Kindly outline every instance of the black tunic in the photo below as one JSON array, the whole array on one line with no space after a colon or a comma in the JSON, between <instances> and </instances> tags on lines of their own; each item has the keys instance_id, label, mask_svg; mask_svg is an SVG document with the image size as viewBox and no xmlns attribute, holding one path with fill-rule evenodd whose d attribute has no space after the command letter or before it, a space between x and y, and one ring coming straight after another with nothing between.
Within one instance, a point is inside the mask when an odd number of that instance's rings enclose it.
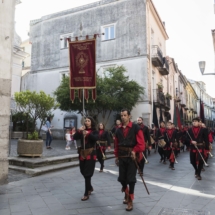
<instances>
[{"instance_id":1,"label":"black tunic","mask_svg":"<svg viewBox=\"0 0 215 215\"><path fill-rule=\"evenodd\" d=\"M85 159L83 159L79 154L79 158L80 170L81 174L85 177L92 177L94 172L96 159L96 149L95 151L96 142L98 139L98 131L94 130L86 130L90 133L85 136L85 149L94 148L94 149L90 155ZM83 137L84 137L81 131L77 131L74 135L74 140L76 140L80 139L81 141L81 149L84 149Z\"/></svg>"}]
</instances>

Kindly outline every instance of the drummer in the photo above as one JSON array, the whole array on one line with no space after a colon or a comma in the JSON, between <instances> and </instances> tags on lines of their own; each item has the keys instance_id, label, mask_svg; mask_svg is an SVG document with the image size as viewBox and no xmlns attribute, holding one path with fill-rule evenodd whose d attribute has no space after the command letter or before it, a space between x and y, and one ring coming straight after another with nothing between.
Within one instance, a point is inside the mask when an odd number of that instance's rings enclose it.
<instances>
[{"instance_id":1,"label":"drummer","mask_svg":"<svg viewBox=\"0 0 215 215\"><path fill-rule=\"evenodd\" d=\"M157 130L155 137L156 142L158 142L158 152L161 158L160 159L160 163L166 164L166 156L164 151L163 148L165 145L166 144L161 144L165 142L161 140L165 139L164 138L164 134L166 130L165 126L165 122L163 121L161 121L160 124L160 128L158 129Z\"/></svg>"}]
</instances>

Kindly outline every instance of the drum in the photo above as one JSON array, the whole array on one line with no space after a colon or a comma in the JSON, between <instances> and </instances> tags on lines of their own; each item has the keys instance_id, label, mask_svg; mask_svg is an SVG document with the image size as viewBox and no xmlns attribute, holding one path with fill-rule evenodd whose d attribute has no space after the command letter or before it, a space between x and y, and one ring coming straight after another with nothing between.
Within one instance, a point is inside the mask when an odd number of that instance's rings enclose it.
<instances>
[{"instance_id":1,"label":"drum","mask_svg":"<svg viewBox=\"0 0 215 215\"><path fill-rule=\"evenodd\" d=\"M151 144L154 144L155 142L155 141L150 135Z\"/></svg>"},{"instance_id":2,"label":"drum","mask_svg":"<svg viewBox=\"0 0 215 215\"><path fill-rule=\"evenodd\" d=\"M159 140L158 141L158 146L162 148L164 148L166 144L167 143L163 140L165 139L161 139Z\"/></svg>"}]
</instances>

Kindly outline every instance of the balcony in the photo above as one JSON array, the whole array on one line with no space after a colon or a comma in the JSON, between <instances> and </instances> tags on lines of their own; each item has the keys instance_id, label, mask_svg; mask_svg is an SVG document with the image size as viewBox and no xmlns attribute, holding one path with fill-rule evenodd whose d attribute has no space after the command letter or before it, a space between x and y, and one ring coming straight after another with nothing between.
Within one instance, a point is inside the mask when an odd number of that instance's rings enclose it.
<instances>
[{"instance_id":1,"label":"balcony","mask_svg":"<svg viewBox=\"0 0 215 215\"><path fill-rule=\"evenodd\" d=\"M168 75L169 73L169 65L167 60L164 56L163 60L163 64L161 68L160 66L158 69L161 75Z\"/></svg>"},{"instance_id":2,"label":"balcony","mask_svg":"<svg viewBox=\"0 0 215 215\"><path fill-rule=\"evenodd\" d=\"M182 96L178 95L176 96L175 97L175 101L177 102L181 102L181 97Z\"/></svg>"},{"instance_id":3,"label":"balcony","mask_svg":"<svg viewBox=\"0 0 215 215\"><path fill-rule=\"evenodd\" d=\"M183 94L181 94L181 99L180 103L181 107L185 107L186 105L186 100Z\"/></svg>"},{"instance_id":4,"label":"balcony","mask_svg":"<svg viewBox=\"0 0 215 215\"><path fill-rule=\"evenodd\" d=\"M165 111L169 111L171 106L170 105L170 99L169 98L165 98Z\"/></svg>"},{"instance_id":5,"label":"balcony","mask_svg":"<svg viewBox=\"0 0 215 215\"><path fill-rule=\"evenodd\" d=\"M153 91L153 99L155 106L160 106L158 107L162 106L165 107L165 96L163 92L157 89L156 89L154 90Z\"/></svg>"},{"instance_id":6,"label":"balcony","mask_svg":"<svg viewBox=\"0 0 215 215\"><path fill-rule=\"evenodd\" d=\"M162 67L163 65L163 54L159 47L160 46L154 45L152 47L152 57L151 55L152 59L152 64L156 67Z\"/></svg>"}]
</instances>

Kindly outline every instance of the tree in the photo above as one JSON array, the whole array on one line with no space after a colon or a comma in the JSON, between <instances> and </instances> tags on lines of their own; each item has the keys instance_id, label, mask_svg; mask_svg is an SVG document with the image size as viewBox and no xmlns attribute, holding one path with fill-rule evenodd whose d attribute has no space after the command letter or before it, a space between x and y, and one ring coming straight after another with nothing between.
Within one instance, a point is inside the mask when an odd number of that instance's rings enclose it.
<instances>
[{"instance_id":1,"label":"tree","mask_svg":"<svg viewBox=\"0 0 215 215\"><path fill-rule=\"evenodd\" d=\"M48 116L51 112L51 110L55 110L58 106L55 101L55 99L41 91L39 93L28 91L22 91L24 92L19 92L15 93L15 99L17 106L18 110L27 115L25 116L30 116L32 118L33 122L33 131L35 131L36 125L36 121L39 119L41 123L39 131L40 132L41 127L44 121L44 117ZM28 137L29 125L28 127L29 118L27 117L26 122L27 120L26 132L27 130L27 135Z\"/></svg>"},{"instance_id":2,"label":"tree","mask_svg":"<svg viewBox=\"0 0 215 215\"><path fill-rule=\"evenodd\" d=\"M134 81L129 79L129 77L125 75L126 71L125 67L121 66L110 68L104 75L104 77L100 77L97 73L96 87L97 93L97 98L94 104L91 98L88 103L85 104L85 109L88 115L94 116L96 119L100 113L105 124L106 124L111 114L115 111L119 111L123 108L127 108L131 110L133 108L144 93L144 88ZM73 104L70 99L69 78L65 77L62 81L60 85L54 93L57 101L60 105L59 106L61 110L68 111L77 111L82 114L82 104L77 97L77 91L76 94L76 98ZM91 97L91 91L90 94Z\"/></svg>"}]
</instances>

